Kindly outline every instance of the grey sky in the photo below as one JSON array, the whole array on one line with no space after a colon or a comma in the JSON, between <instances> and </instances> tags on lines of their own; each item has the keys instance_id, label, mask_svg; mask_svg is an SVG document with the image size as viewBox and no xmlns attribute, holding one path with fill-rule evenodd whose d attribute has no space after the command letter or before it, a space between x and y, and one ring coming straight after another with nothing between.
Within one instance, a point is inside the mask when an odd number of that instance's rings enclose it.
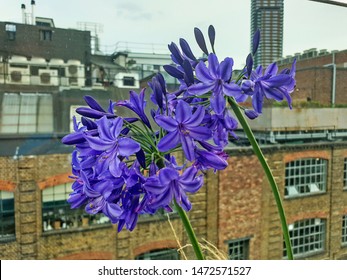
<instances>
[{"instance_id":1,"label":"grey sky","mask_svg":"<svg viewBox=\"0 0 347 280\"><path fill-rule=\"evenodd\" d=\"M103 27L103 32L99 34L101 45L108 46L109 52L120 41L160 44L164 47L172 41L177 42L180 37L186 38L196 52L201 54L195 46L193 28L198 26L205 34L210 23L215 26L217 35L216 40L216 50L220 59L226 56L234 57L236 67L242 66L249 51L250 27L250 0L170 0L93 0L36 0L35 16L53 17L56 27L65 28L77 28L77 22L91 22L100 23ZM311 48L334 50L340 50L347 49L347 8L318 3L306 0L285 0L284 30L284 56L293 54ZM22 17L20 7L22 3L26 5L28 13L31 9L30 0L0 0L2 8L0 12L0 21L9 21L22 22Z\"/></svg>"}]
</instances>

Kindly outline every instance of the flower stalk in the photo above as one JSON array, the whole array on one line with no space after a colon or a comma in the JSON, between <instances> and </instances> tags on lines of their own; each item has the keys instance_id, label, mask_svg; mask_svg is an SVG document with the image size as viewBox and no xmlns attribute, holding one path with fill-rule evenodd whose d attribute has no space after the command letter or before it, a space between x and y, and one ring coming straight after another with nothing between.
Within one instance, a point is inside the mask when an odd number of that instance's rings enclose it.
<instances>
[{"instance_id":1,"label":"flower stalk","mask_svg":"<svg viewBox=\"0 0 347 280\"><path fill-rule=\"evenodd\" d=\"M197 260L203 260L205 259L200 246L193 228L187 215L185 211L178 205L176 201L174 201L174 204L181 219L186 231L192 245L194 251L197 258Z\"/></svg>"},{"instance_id":2,"label":"flower stalk","mask_svg":"<svg viewBox=\"0 0 347 280\"><path fill-rule=\"evenodd\" d=\"M271 189L274 195L275 200L278 210L280 218L284 239L287 251L287 255L289 260L293 260L293 254L290 239L289 232L286 220L286 217L281 198L278 187L275 181L270 168L266 161L266 160L257 142L251 129L241 111L237 103L234 98L228 97L228 103L232 108L235 114L243 128L250 142L254 152L258 158L259 161L265 173L270 184Z\"/></svg>"}]
</instances>

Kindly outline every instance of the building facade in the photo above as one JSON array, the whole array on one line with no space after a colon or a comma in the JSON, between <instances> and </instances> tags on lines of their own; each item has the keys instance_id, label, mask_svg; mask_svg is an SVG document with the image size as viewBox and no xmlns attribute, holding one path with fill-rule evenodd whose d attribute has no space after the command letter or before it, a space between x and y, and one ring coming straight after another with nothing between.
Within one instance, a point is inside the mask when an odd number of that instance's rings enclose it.
<instances>
[{"instance_id":1,"label":"building facade","mask_svg":"<svg viewBox=\"0 0 347 280\"><path fill-rule=\"evenodd\" d=\"M283 24L284 4L284 0L251 0L251 50L253 46L253 41L252 39L255 32L259 29L261 33L261 40L256 54L254 60L254 65L261 65L266 66L276 60L282 57L283 47Z\"/></svg>"},{"instance_id":2,"label":"building facade","mask_svg":"<svg viewBox=\"0 0 347 280\"><path fill-rule=\"evenodd\" d=\"M59 51L52 57L8 47L0 49L2 60L0 72L0 259L176 259L195 258L177 212L169 215L161 213L141 218L133 232L124 230L118 233L116 227L101 215L89 216L81 210L71 210L66 200L71 190L71 148L61 145L61 138L72 130L72 118L76 107L84 106L83 95L93 95L106 109L110 100L126 99L129 89L137 90L136 86L127 84L129 75L117 86L109 83L93 82L93 67L111 67L113 76L119 71L130 74L148 64L150 59L146 56L123 54L112 56L91 56L90 60L81 56L59 56ZM346 108L331 108L333 83L335 83L335 104L344 105L346 79L343 73L346 61L345 51L333 55L306 58L298 61L297 90L293 95L295 102L308 101L305 92L310 93L310 102L322 102L330 108L313 108L295 107L290 113L288 108L265 106L263 115L250 123L252 127L278 184L287 216L295 257L299 259L347 259L347 141ZM216 258L216 253L226 259L286 259L278 213L266 177L240 129L239 140L233 141L227 151L230 157L227 169L217 173L207 172L203 188L190 198L194 207L188 214L200 242L209 258ZM14 28L3 23L3 41L14 39L7 32ZM78 47L79 43L69 46L82 54L90 47L90 42ZM37 40L38 27L28 25L22 30L34 30L33 41ZM20 40L22 29L16 26L15 40ZM117 108L119 115L128 113ZM164 62L158 60L152 65L159 65ZM313 75L310 79L305 78L309 73ZM332 75L336 69L335 82Z\"/></svg>"}]
</instances>

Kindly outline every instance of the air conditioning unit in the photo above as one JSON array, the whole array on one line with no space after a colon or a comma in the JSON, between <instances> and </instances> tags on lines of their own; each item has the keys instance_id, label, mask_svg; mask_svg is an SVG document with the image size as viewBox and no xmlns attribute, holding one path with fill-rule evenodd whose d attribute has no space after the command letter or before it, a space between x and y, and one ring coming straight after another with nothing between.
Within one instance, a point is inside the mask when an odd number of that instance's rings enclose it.
<instances>
[{"instance_id":1,"label":"air conditioning unit","mask_svg":"<svg viewBox=\"0 0 347 280\"><path fill-rule=\"evenodd\" d=\"M66 77L68 78L68 82L70 86L72 86L83 87L85 83L85 76L84 65L79 62L81 61L75 60L70 60L67 62L66 73Z\"/></svg>"},{"instance_id":2,"label":"air conditioning unit","mask_svg":"<svg viewBox=\"0 0 347 280\"><path fill-rule=\"evenodd\" d=\"M7 75L7 70L6 72L7 66L8 65L4 63L0 63L0 83L4 83L6 79Z\"/></svg>"},{"instance_id":3,"label":"air conditioning unit","mask_svg":"<svg viewBox=\"0 0 347 280\"><path fill-rule=\"evenodd\" d=\"M30 75L29 70L28 68L24 68L10 67L9 72L9 83L16 84L30 84Z\"/></svg>"},{"instance_id":4,"label":"air conditioning unit","mask_svg":"<svg viewBox=\"0 0 347 280\"><path fill-rule=\"evenodd\" d=\"M39 79L40 85L54 86L58 86L59 84L58 70L48 69L39 69Z\"/></svg>"},{"instance_id":5,"label":"air conditioning unit","mask_svg":"<svg viewBox=\"0 0 347 280\"><path fill-rule=\"evenodd\" d=\"M127 73L121 72L117 74L116 73L115 78L114 85L119 88L137 88L137 90L140 86L139 81L139 77L138 73Z\"/></svg>"}]
</instances>

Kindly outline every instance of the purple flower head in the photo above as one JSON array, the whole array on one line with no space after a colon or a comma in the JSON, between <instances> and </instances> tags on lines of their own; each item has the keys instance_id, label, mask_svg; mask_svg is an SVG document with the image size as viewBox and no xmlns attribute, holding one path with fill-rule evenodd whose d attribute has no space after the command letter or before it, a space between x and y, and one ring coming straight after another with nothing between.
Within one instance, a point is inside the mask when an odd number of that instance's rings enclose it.
<instances>
[{"instance_id":1,"label":"purple flower head","mask_svg":"<svg viewBox=\"0 0 347 280\"><path fill-rule=\"evenodd\" d=\"M202 60L195 68L196 75L200 83L195 84L188 87L188 93L195 95L201 95L206 93L212 90L212 95L210 100L212 108L216 114L222 114L225 108L225 103L224 94L228 96L234 96L237 102L242 96L241 90L238 85L231 81L233 62L232 58L227 58L220 63L216 55L212 53L208 57L208 68Z\"/></svg>"},{"instance_id":2,"label":"purple flower head","mask_svg":"<svg viewBox=\"0 0 347 280\"><path fill-rule=\"evenodd\" d=\"M145 113L145 110L146 102L144 98L145 96L145 88L141 90L139 94L138 94L134 91L130 91L129 94L130 94L130 98L129 100L119 101L114 104L117 106L122 106L126 107L136 113L145 124L150 128L151 126L149 121Z\"/></svg>"},{"instance_id":3,"label":"purple flower head","mask_svg":"<svg viewBox=\"0 0 347 280\"><path fill-rule=\"evenodd\" d=\"M211 136L211 131L207 127L201 126L201 124L205 114L205 110L202 106L198 106L194 113L192 113L192 109L189 104L182 100L179 100L175 111L175 118L170 117L168 116L158 115L155 119L158 125L167 131L169 133L163 137L158 144L159 151L164 152L168 151L176 147L181 142L185 157L190 161L194 160L194 140L208 140Z\"/></svg>"},{"instance_id":4,"label":"purple flower head","mask_svg":"<svg viewBox=\"0 0 347 280\"><path fill-rule=\"evenodd\" d=\"M94 150L101 153L99 157L100 159L99 164L100 164L97 170L99 174L103 173L105 171L109 170L111 174L115 177L120 177L122 173L121 162L118 156L128 157L139 151L141 147L138 143L131 139L126 137L119 137L122 127L123 123L123 119L119 117L115 119L107 119L106 117L102 117L101 119L97 121L99 135L95 137L84 135L90 147Z\"/></svg>"},{"instance_id":5,"label":"purple flower head","mask_svg":"<svg viewBox=\"0 0 347 280\"><path fill-rule=\"evenodd\" d=\"M258 66L256 70L251 73L250 81L248 80L244 80L242 86L243 91L247 94L252 96L252 104L254 109L258 114L262 114L263 101L264 97L268 99L273 99L277 101L282 101L284 97L287 99L289 107L291 108L291 100L290 93L294 90L295 84L294 76L295 68L295 63L293 64L291 74L277 74L278 68L276 63L271 63L263 73L262 66Z\"/></svg>"},{"instance_id":6,"label":"purple flower head","mask_svg":"<svg viewBox=\"0 0 347 280\"><path fill-rule=\"evenodd\" d=\"M173 199L186 211L189 211L191 208L191 204L188 198L186 193L195 193L202 187L203 183L203 179L202 175L197 176L197 168L193 166L188 168L184 171L182 175L175 169L171 167L167 167L160 170L158 177L152 177L144 184L144 188L150 193L155 195L150 203L152 207L157 208L166 206L171 204Z\"/></svg>"}]
</instances>

